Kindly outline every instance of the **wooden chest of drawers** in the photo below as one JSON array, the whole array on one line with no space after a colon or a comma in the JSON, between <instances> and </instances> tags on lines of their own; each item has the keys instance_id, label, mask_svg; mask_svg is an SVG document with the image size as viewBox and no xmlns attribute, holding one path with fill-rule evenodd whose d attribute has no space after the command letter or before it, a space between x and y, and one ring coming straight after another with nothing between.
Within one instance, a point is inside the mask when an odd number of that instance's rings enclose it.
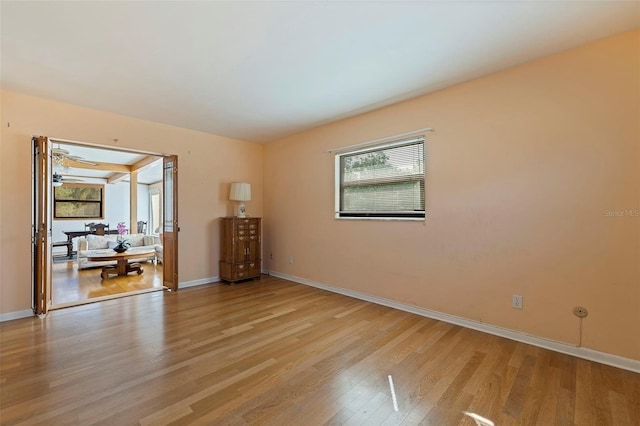
<instances>
[{"instance_id":1,"label":"wooden chest of drawers","mask_svg":"<svg viewBox=\"0 0 640 426\"><path fill-rule=\"evenodd\" d=\"M220 277L223 281L232 282L253 278L259 278L261 274L261 218L250 218L222 217L221 244Z\"/></svg>"}]
</instances>

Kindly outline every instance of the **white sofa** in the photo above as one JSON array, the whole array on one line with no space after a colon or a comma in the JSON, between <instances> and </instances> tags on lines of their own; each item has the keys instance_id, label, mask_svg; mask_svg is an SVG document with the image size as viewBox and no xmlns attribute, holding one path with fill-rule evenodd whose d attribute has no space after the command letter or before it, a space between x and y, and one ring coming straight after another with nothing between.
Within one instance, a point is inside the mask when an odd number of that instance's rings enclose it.
<instances>
[{"instance_id":1,"label":"white sofa","mask_svg":"<svg viewBox=\"0 0 640 426\"><path fill-rule=\"evenodd\" d=\"M118 235L89 235L78 239L78 253L77 257L78 269L83 269L108 265L116 264L116 261L89 261L88 257L95 254L114 253L112 247L117 243ZM133 262L153 261L157 259L156 254L159 250L161 261L162 248L157 237L141 234L123 235L122 237L129 243L131 248L142 249L150 249L154 251L147 255L143 255L139 258L130 259Z\"/></svg>"}]
</instances>

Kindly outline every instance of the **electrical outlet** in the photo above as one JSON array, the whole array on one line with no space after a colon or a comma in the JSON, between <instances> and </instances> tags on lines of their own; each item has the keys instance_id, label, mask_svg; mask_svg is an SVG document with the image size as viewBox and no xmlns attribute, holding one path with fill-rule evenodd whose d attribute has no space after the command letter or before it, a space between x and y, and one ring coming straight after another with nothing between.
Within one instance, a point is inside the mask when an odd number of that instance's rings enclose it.
<instances>
[{"instance_id":1,"label":"electrical outlet","mask_svg":"<svg viewBox=\"0 0 640 426\"><path fill-rule=\"evenodd\" d=\"M516 295L514 294L512 298L512 307L518 309L522 309L523 307L523 297L520 295Z\"/></svg>"},{"instance_id":2,"label":"electrical outlet","mask_svg":"<svg viewBox=\"0 0 640 426\"><path fill-rule=\"evenodd\" d=\"M294 263L294 258L295 257L291 256L289 258L289 263L292 264Z\"/></svg>"}]
</instances>

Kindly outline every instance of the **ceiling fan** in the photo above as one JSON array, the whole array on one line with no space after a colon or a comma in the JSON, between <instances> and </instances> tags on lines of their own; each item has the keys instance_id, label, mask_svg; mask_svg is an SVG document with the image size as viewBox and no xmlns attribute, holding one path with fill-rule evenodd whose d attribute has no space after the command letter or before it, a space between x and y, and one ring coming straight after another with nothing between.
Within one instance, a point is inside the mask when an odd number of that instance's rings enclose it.
<instances>
[{"instance_id":1,"label":"ceiling fan","mask_svg":"<svg viewBox=\"0 0 640 426\"><path fill-rule=\"evenodd\" d=\"M80 179L64 177L56 172L55 171L52 177L53 185L55 187L57 187L62 186L64 182L68 183L75 182L85 182L81 179Z\"/></svg>"},{"instance_id":2,"label":"ceiling fan","mask_svg":"<svg viewBox=\"0 0 640 426\"><path fill-rule=\"evenodd\" d=\"M65 164L65 160L68 159L76 162L85 164L93 166L97 166L100 164L95 162L90 161L78 156L70 155L69 151L58 146L57 148L52 148L52 158L55 163L61 167L69 167Z\"/></svg>"}]
</instances>

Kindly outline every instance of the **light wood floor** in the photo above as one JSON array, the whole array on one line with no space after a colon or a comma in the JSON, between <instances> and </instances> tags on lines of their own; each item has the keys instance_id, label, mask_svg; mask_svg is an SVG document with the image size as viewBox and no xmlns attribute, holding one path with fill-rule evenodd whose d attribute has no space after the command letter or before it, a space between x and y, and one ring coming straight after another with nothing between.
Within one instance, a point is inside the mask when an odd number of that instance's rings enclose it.
<instances>
[{"instance_id":1,"label":"light wood floor","mask_svg":"<svg viewBox=\"0 0 640 426\"><path fill-rule=\"evenodd\" d=\"M144 272L140 275L133 273L126 276L112 276L103 280L100 275L102 268L95 268L78 270L76 260L54 262L52 268L52 302L54 307L65 306L71 304L85 303L94 299L100 299L110 296L121 295L127 293L158 290L163 289L162 264L157 265L148 262L142 263Z\"/></svg>"},{"instance_id":2,"label":"light wood floor","mask_svg":"<svg viewBox=\"0 0 640 426\"><path fill-rule=\"evenodd\" d=\"M91 424L112 425L149 424L392 425L476 425L463 411L469 411L501 425L526 424L553 425L635 425L640 418L640 375L305 286L268 276L260 280L233 285L215 284L184 289L176 293L157 292L53 311L45 319L29 318L0 323L0 421L3 425L24 424L32 425ZM394 411L389 375L395 386L398 410Z\"/></svg>"}]
</instances>

